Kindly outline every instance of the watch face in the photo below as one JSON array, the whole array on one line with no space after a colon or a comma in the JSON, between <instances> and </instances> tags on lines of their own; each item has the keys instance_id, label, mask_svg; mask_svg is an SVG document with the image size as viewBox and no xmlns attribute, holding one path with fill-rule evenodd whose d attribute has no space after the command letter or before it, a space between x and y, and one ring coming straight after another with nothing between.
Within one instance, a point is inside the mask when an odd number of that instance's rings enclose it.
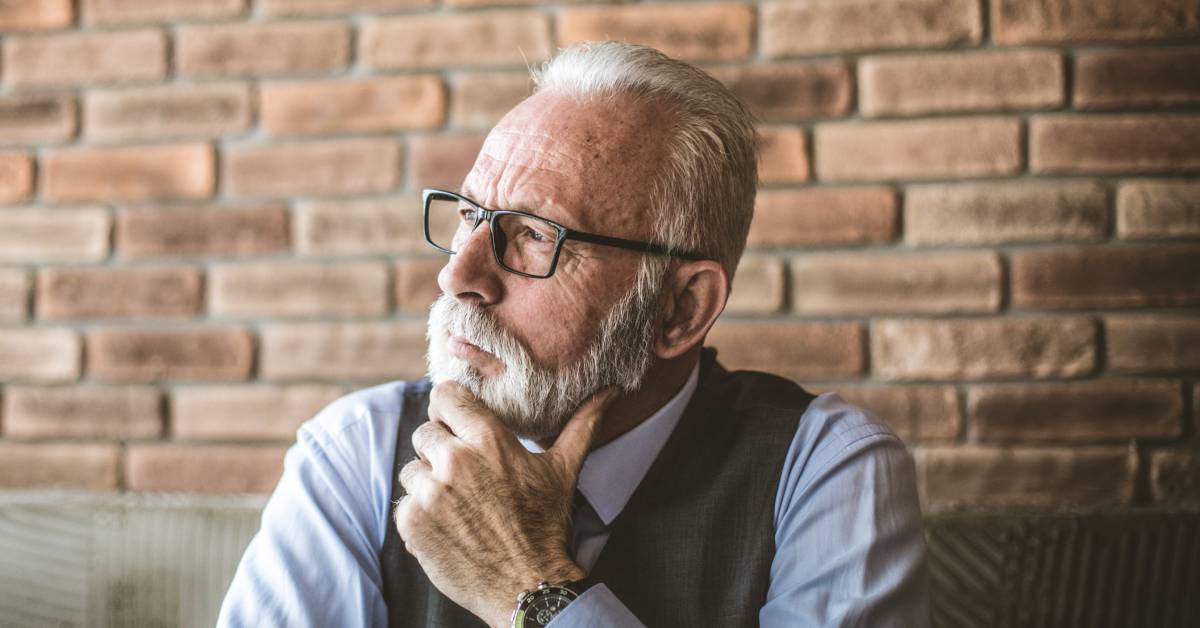
<instances>
[{"instance_id":1,"label":"watch face","mask_svg":"<svg viewBox=\"0 0 1200 628\"><path fill-rule=\"evenodd\" d=\"M569 603L577 598L576 594L568 588L554 586L549 586L533 592L519 608L513 625L523 628L542 628L551 622Z\"/></svg>"}]
</instances>

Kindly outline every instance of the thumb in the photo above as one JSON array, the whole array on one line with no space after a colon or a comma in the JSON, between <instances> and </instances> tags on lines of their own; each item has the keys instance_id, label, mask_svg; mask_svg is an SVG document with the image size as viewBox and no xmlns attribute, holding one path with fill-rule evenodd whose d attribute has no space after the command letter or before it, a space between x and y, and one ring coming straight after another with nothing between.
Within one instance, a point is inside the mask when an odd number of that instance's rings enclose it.
<instances>
[{"instance_id":1,"label":"thumb","mask_svg":"<svg viewBox=\"0 0 1200 628\"><path fill-rule=\"evenodd\" d=\"M616 389L610 387L595 393L579 407L569 420L549 451L557 455L565 464L567 470L576 476L581 468L585 457L590 449L593 438L605 410L616 396Z\"/></svg>"}]
</instances>

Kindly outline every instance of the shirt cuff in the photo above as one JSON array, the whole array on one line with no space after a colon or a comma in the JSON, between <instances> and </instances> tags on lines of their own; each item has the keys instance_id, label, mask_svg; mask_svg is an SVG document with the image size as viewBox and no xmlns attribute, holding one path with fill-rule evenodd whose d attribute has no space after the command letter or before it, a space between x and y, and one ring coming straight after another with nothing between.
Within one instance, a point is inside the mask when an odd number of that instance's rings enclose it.
<instances>
[{"instance_id":1,"label":"shirt cuff","mask_svg":"<svg viewBox=\"0 0 1200 628\"><path fill-rule=\"evenodd\" d=\"M602 583L598 583L588 589L578 598L572 602L548 624L546 628L625 628L644 627L641 621Z\"/></svg>"}]
</instances>

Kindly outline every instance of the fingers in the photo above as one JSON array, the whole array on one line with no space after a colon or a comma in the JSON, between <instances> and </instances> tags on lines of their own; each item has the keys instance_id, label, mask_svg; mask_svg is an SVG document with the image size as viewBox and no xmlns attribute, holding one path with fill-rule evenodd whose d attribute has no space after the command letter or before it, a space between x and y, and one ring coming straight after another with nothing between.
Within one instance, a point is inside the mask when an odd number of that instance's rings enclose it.
<instances>
[{"instance_id":1,"label":"fingers","mask_svg":"<svg viewBox=\"0 0 1200 628\"><path fill-rule=\"evenodd\" d=\"M490 410L462 385L452 381L438 383L431 391L429 409L430 420L442 421L454 436L473 444L497 444L504 441L515 441L515 437L497 420Z\"/></svg>"},{"instance_id":2,"label":"fingers","mask_svg":"<svg viewBox=\"0 0 1200 628\"><path fill-rule=\"evenodd\" d=\"M411 439L415 452L432 466L435 472L440 472L442 466L450 455L458 440L440 420L430 420L418 427L413 433Z\"/></svg>"},{"instance_id":3,"label":"fingers","mask_svg":"<svg viewBox=\"0 0 1200 628\"><path fill-rule=\"evenodd\" d=\"M419 501L427 501L430 497L435 484L432 475L432 469L428 461L417 458L406 464L400 471L399 480L407 496L415 498Z\"/></svg>"},{"instance_id":4,"label":"fingers","mask_svg":"<svg viewBox=\"0 0 1200 628\"><path fill-rule=\"evenodd\" d=\"M567 468L573 475L577 475L590 448L595 432L606 409L616 395L615 388L608 388L594 394L578 408L569 420L550 450L559 456Z\"/></svg>"}]
</instances>

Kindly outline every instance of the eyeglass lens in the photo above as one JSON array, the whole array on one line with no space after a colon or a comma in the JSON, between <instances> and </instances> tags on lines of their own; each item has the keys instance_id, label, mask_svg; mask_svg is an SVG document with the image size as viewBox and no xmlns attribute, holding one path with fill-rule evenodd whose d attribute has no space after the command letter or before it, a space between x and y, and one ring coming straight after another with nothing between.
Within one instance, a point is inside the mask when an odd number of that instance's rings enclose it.
<instances>
[{"instance_id":1,"label":"eyeglass lens","mask_svg":"<svg viewBox=\"0 0 1200 628\"><path fill-rule=\"evenodd\" d=\"M550 272L555 257L558 229L550 222L534 217L515 214L497 213L492 218L493 241L497 256L508 269L536 276L544 276ZM454 199L434 199L429 200L429 215L428 226L430 239L440 247L457 253L478 222L477 210L467 203Z\"/></svg>"}]
</instances>

